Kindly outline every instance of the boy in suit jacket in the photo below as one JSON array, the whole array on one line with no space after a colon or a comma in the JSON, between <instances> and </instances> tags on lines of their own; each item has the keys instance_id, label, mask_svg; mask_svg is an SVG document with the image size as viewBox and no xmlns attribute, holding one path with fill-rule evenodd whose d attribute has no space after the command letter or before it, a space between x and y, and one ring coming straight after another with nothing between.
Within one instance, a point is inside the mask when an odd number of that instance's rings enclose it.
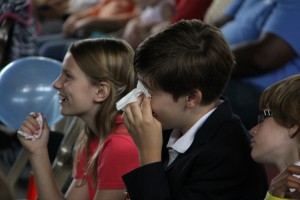
<instances>
[{"instance_id":1,"label":"boy in suit jacket","mask_svg":"<svg viewBox=\"0 0 300 200\"><path fill-rule=\"evenodd\" d=\"M218 28L203 23L198 20L182 20L145 40L137 49L134 61L135 69L139 80L146 87L152 99L141 96L134 102L125 107L123 118L126 125L138 148L139 152L141 167L134 170L123 176L131 200L165 200L169 199L176 200L206 199L227 200L263 200L267 190L267 181L263 167L251 160L249 134L237 116L232 113L228 100L220 96L231 74L234 64L234 57Z\"/></svg>"}]
</instances>

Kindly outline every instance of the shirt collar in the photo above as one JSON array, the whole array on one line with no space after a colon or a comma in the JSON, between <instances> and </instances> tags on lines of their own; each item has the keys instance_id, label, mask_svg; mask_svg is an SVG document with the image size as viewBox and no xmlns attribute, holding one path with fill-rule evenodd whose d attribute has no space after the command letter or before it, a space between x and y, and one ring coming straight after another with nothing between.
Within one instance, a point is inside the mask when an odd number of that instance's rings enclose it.
<instances>
[{"instance_id":1,"label":"shirt collar","mask_svg":"<svg viewBox=\"0 0 300 200\"><path fill-rule=\"evenodd\" d=\"M171 148L178 152L179 153L185 153L185 152L191 145L194 139L195 135L197 131L204 123L207 119L213 112L216 108L214 108L208 112L197 121L186 133L182 135L178 129L174 129L171 134L167 145L167 148Z\"/></svg>"}]
</instances>

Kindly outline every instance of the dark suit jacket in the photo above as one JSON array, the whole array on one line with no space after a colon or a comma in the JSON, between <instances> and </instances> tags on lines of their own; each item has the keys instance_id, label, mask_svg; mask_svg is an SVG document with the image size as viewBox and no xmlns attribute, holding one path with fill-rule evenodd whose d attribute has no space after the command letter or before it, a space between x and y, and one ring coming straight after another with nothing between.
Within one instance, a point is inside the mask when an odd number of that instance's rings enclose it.
<instances>
[{"instance_id":1,"label":"dark suit jacket","mask_svg":"<svg viewBox=\"0 0 300 200\"><path fill-rule=\"evenodd\" d=\"M249 138L249 133L244 127L237 116L233 114L227 100L225 100L211 115L197 132L191 146L184 154L180 154L170 166L165 169L163 162L168 159L168 151L165 147L168 141L171 130L164 132L164 145L162 155L162 162L153 163L136 169L123 176L124 181L132 200L206 200L210 199L221 200L263 200L268 188L266 175L263 167L252 160Z\"/></svg>"}]
</instances>

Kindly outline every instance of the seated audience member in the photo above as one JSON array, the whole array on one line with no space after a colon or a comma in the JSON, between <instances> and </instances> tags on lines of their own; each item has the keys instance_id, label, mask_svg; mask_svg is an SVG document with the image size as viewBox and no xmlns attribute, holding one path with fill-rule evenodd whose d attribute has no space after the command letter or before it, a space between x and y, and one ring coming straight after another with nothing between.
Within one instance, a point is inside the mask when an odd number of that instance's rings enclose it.
<instances>
[{"instance_id":1,"label":"seated audience member","mask_svg":"<svg viewBox=\"0 0 300 200\"><path fill-rule=\"evenodd\" d=\"M263 167L251 159L250 135L237 116L231 112L231 108L226 98L221 97L222 92L231 74L234 64L234 57L221 33L216 27L203 23L198 20L181 20L160 32L149 37L140 44L136 51L134 60L135 70L140 81L145 87L151 97L139 96L137 100L124 107L123 119L138 149L141 166L123 176L131 200L162 200L213 199L218 200L223 199L234 200L232 199L255 200L263 199L267 191L267 181Z\"/></svg>"},{"instance_id":2,"label":"seated audience member","mask_svg":"<svg viewBox=\"0 0 300 200\"><path fill-rule=\"evenodd\" d=\"M36 11L37 17L44 19L52 19L63 18L73 13L81 11L89 8L101 2L101 0L35 0L33 1Z\"/></svg>"},{"instance_id":3,"label":"seated audience member","mask_svg":"<svg viewBox=\"0 0 300 200\"><path fill-rule=\"evenodd\" d=\"M276 0L232 0L232 3L225 9L224 14L217 19L213 24L221 28L221 30L229 44L236 58L237 62L232 74L232 77L224 93L230 100L234 112L238 114L249 130L252 127L257 123L253 120L258 113L258 106L259 98L263 90L270 85L291 75L300 73L300 21L298 20L300 15L300 0L294 0L280 1Z\"/></svg>"},{"instance_id":4,"label":"seated audience member","mask_svg":"<svg viewBox=\"0 0 300 200\"><path fill-rule=\"evenodd\" d=\"M137 4L141 10L139 15L128 22L124 29L122 37L124 39L135 49L142 41L153 33L152 29L154 26L169 20L175 13L175 0L138 0Z\"/></svg>"},{"instance_id":5,"label":"seated audience member","mask_svg":"<svg viewBox=\"0 0 300 200\"><path fill-rule=\"evenodd\" d=\"M229 5L232 0L213 0L206 12L203 21L206 23L211 23L224 12L224 9Z\"/></svg>"},{"instance_id":6,"label":"seated audience member","mask_svg":"<svg viewBox=\"0 0 300 200\"><path fill-rule=\"evenodd\" d=\"M291 177L283 182L284 186L283 190L279 190L278 187L283 187L275 183L281 180L293 170L293 166L287 167L290 165L300 165L300 83L300 74L298 75L291 76L268 87L262 94L259 104L260 113L258 116L258 124L250 130L253 136L251 143L252 150L251 154L253 159L257 162L264 164L270 164L276 166L279 171L283 173L273 180L269 191L267 197L271 195L278 197L295 197L294 191L298 196L297 200L300 197L299 192L292 188L299 188L299 177Z\"/></svg>"},{"instance_id":7,"label":"seated audience member","mask_svg":"<svg viewBox=\"0 0 300 200\"><path fill-rule=\"evenodd\" d=\"M133 0L102 0L98 5L91 8L78 13L75 13L68 17L66 21L63 26L63 31L66 37L71 37L79 34L83 31L86 32L99 31L105 33L115 31L119 29L124 27L128 21L137 15L137 8Z\"/></svg>"},{"instance_id":8,"label":"seated audience member","mask_svg":"<svg viewBox=\"0 0 300 200\"><path fill-rule=\"evenodd\" d=\"M101 1L102 0L35 0L33 1L34 5L34 12L39 22L40 27L39 30L39 35L44 35L48 34L61 33L62 29L62 26L66 18L73 13L81 11L89 8L95 5Z\"/></svg>"},{"instance_id":9,"label":"seated audience member","mask_svg":"<svg viewBox=\"0 0 300 200\"><path fill-rule=\"evenodd\" d=\"M99 4L93 7L80 12L76 12L68 17L63 25L63 34L46 35L39 38L39 51L41 56L49 57L57 60L62 61L70 43L81 38L90 37L88 38L101 37L109 37L104 34L116 31L124 27L129 20L137 15L137 8L133 0L102 0Z\"/></svg>"},{"instance_id":10,"label":"seated audience member","mask_svg":"<svg viewBox=\"0 0 300 200\"><path fill-rule=\"evenodd\" d=\"M36 38L37 34L36 29L36 20L33 14L32 9L32 2L28 0L21 0L7 1L1 0L0 3L0 70L8 64L13 61L17 59L29 56L37 56L38 53L36 43Z\"/></svg>"},{"instance_id":11,"label":"seated audience member","mask_svg":"<svg viewBox=\"0 0 300 200\"><path fill-rule=\"evenodd\" d=\"M138 40L141 41L145 39L151 34L157 33L166 27L183 19L187 20L192 19L198 19L202 20L203 19L206 12L212 1L213 0L200 0L202 1L196 0L174 0L175 2L175 12L171 17L170 19L162 21L163 22L158 23L153 26L148 34L140 35L138 36L142 38ZM134 43L133 47L135 48L136 46ZM129 35L128 33L125 35Z\"/></svg>"},{"instance_id":12,"label":"seated audience member","mask_svg":"<svg viewBox=\"0 0 300 200\"><path fill-rule=\"evenodd\" d=\"M38 196L40 200L72 200L76 199L85 200L124 200L125 196L126 188L122 178L124 174L139 166L139 161L137 149L122 120L122 112L118 111L115 106L116 102L133 89L136 81L133 65L133 61L134 51L126 41L117 39L105 38L99 39L87 39L76 41L70 45L62 66L61 73L52 85L58 92L58 100L60 103L60 111L63 116L75 116L79 118L84 122L84 126L78 136L75 148L75 155L73 169L73 176L65 196L60 190L57 185L48 154L48 150L47 146L50 134L47 122L43 115L34 111L28 115L18 131L18 137L23 147L28 153L37 188ZM39 134L41 136L32 141L28 139Z\"/></svg>"}]
</instances>

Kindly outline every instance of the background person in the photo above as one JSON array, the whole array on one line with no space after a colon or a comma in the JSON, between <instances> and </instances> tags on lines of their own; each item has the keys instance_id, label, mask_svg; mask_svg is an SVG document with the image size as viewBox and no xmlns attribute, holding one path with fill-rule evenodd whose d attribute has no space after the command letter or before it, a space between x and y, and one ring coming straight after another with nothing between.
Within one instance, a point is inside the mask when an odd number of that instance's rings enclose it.
<instances>
[{"instance_id":1,"label":"background person","mask_svg":"<svg viewBox=\"0 0 300 200\"><path fill-rule=\"evenodd\" d=\"M261 112L258 118L258 124L250 130L254 136L251 142L252 150L251 154L254 160L260 163L273 165L284 174L288 174L284 170L290 165L295 164L300 166L300 133L299 135L300 127L300 113L299 109L300 103L300 75L294 75L276 83L267 88L262 94L259 105ZM289 188L285 187L286 191L276 192L278 186L274 186L275 182L280 181L278 177L273 180L269 191L271 195L282 197L294 197L288 193ZM281 178L283 175L279 175Z\"/></svg>"},{"instance_id":2,"label":"background person","mask_svg":"<svg viewBox=\"0 0 300 200\"><path fill-rule=\"evenodd\" d=\"M300 73L300 37L298 37L300 30L299 12L300 6L300 1L296 0L288 0L284 1L272 0L232 0L231 4L227 7L222 15L212 24L220 27L236 58L237 63L233 71L231 79L223 94L229 98L234 112L238 114L248 129L252 128L256 123L255 119L258 113L258 104L260 96L264 89L273 84L289 76Z\"/></svg>"}]
</instances>

